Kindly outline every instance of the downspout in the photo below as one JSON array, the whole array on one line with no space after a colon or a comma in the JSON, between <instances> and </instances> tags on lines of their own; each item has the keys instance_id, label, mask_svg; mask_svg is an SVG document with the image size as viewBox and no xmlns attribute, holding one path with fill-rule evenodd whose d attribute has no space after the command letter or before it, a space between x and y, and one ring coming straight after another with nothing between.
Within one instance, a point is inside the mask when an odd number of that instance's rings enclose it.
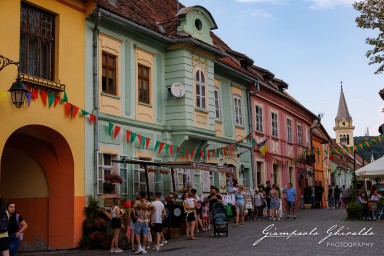
<instances>
[{"instance_id":1,"label":"downspout","mask_svg":"<svg viewBox=\"0 0 384 256\"><path fill-rule=\"evenodd\" d=\"M98 155L99 143L98 139L99 135L98 126L98 112L99 108L98 87L98 61L97 63L98 55L98 29L101 17L101 12L99 7L97 7L97 16L95 24L93 30L93 55L92 59L93 73L93 113L95 117L94 132L94 140L93 138L94 144L94 197L98 196L97 195L97 177Z\"/></svg>"},{"instance_id":2,"label":"downspout","mask_svg":"<svg viewBox=\"0 0 384 256\"><path fill-rule=\"evenodd\" d=\"M251 88L247 88L247 95L248 113L249 131L253 136L253 121L252 116L253 118L252 111L252 102L251 98L253 94L252 92L251 94ZM253 188L255 188L255 175L254 170L255 172L254 163L254 152L253 147L251 144L250 152L251 168ZM259 82L257 81L256 81L255 84Z\"/></svg>"}]
</instances>

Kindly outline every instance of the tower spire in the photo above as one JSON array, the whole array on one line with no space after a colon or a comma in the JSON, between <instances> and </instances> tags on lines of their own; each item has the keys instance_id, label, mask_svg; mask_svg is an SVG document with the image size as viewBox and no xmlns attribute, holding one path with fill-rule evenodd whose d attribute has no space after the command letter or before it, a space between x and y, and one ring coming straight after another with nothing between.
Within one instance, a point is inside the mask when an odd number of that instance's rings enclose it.
<instances>
[{"instance_id":1,"label":"tower spire","mask_svg":"<svg viewBox=\"0 0 384 256\"><path fill-rule=\"evenodd\" d=\"M353 132L354 128L351 115L350 115L345 98L343 90L343 83L341 80L340 85L341 85L340 92L340 96L338 110L337 115L335 119L335 125L334 130L336 133L336 142L349 147L354 145Z\"/></svg>"}]
</instances>

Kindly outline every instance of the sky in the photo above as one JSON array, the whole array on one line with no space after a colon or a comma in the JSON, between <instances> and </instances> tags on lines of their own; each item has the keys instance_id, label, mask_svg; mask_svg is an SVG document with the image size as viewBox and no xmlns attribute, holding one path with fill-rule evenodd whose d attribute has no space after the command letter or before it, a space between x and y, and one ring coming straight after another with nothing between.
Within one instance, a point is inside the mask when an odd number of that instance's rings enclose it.
<instances>
[{"instance_id":1,"label":"sky","mask_svg":"<svg viewBox=\"0 0 384 256\"><path fill-rule=\"evenodd\" d=\"M179 0L186 6L199 5L205 7L212 15L219 29L212 31L217 35L230 47L234 50L245 54L254 60L254 64L270 71L278 78L284 80L289 86L287 92L313 113L324 115L321 122L331 137L335 138L334 125L339 103L341 80L348 108L355 127L354 136L364 136L368 127L370 136L379 135L378 128L384 121L384 102L377 93L384 87L384 74L378 75L373 74L380 65L368 65L369 59L365 57L365 52L373 47L364 43L367 37L375 37L379 32L356 27L355 18L360 15L352 6L353 0Z\"/></svg>"}]
</instances>

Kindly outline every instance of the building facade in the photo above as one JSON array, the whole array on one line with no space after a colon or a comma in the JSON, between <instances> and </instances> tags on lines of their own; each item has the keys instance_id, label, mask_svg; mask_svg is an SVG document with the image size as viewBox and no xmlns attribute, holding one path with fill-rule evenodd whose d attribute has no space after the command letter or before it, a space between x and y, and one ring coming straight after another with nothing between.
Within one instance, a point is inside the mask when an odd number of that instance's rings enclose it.
<instances>
[{"instance_id":1,"label":"building facade","mask_svg":"<svg viewBox=\"0 0 384 256\"><path fill-rule=\"evenodd\" d=\"M54 248L73 248L77 246L82 233L83 210L85 205L84 144L84 130L87 125L92 126L89 121L80 115L79 109L84 109L85 83L85 65L84 54L86 5L84 1L52 1L33 0L29 1L0 1L0 34L2 38L0 45L1 64L0 81L0 91L2 95L0 105L0 115L6 125L2 125L0 136L0 192L7 202L15 202L18 210L28 222L28 228L23 243L33 249ZM13 104L8 90L18 77L27 89L25 102L18 108ZM34 241L39 241L39 248L34 247ZM18 64L10 64L9 60Z\"/></svg>"}]
</instances>

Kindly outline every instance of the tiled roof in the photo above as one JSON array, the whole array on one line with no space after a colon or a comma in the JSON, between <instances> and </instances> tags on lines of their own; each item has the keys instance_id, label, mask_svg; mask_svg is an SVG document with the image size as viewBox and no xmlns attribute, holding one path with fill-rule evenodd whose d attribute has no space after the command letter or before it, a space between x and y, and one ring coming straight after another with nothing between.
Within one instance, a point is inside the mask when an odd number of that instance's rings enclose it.
<instances>
[{"instance_id":1,"label":"tiled roof","mask_svg":"<svg viewBox=\"0 0 384 256\"><path fill-rule=\"evenodd\" d=\"M331 150L337 152L333 154L333 158L331 161L335 163L335 164L344 168L346 168L353 169L354 161L354 157L353 153L349 153L344 151L345 152L341 153L339 151L340 148L344 148L344 150L348 150L343 146L339 144L334 140L332 140L331 145ZM363 159L358 153L355 155L356 165L356 170L360 168L367 163L363 164Z\"/></svg>"}]
</instances>

